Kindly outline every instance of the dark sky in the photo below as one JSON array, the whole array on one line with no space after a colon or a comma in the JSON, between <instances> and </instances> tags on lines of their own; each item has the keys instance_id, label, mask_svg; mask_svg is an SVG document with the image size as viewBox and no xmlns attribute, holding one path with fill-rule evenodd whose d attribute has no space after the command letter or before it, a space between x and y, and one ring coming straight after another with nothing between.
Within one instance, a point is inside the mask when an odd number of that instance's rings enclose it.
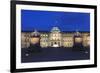
<instances>
[{"instance_id":1,"label":"dark sky","mask_svg":"<svg viewBox=\"0 0 100 73\"><path fill-rule=\"evenodd\" d=\"M44 11L28 10L21 10L21 27L22 31L31 31L35 29L39 31L50 31L54 26L57 27L62 31L77 31L75 30L82 31L90 31L90 14L88 13L84 13L80 12L82 13L76 12L64 12L48 11Z\"/></svg>"}]
</instances>

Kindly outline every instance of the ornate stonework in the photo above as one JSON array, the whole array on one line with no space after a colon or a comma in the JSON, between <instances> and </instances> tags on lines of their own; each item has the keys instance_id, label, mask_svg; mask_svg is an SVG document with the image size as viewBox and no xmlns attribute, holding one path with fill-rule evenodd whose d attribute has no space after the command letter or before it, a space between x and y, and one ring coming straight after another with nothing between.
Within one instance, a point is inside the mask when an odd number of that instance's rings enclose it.
<instances>
[{"instance_id":1,"label":"ornate stonework","mask_svg":"<svg viewBox=\"0 0 100 73\"><path fill-rule=\"evenodd\" d=\"M22 48L24 48L30 46L29 44L34 43L32 44L36 43L34 44L38 43L41 45L39 46L43 48L48 47L73 47L75 43L80 43L84 46L86 47L90 45L90 33L88 32L77 32L79 31L75 32L65 32L59 31L61 30L57 27L53 27L50 32L39 32L35 30L34 32L22 32L21 39L22 40L21 43ZM78 37L75 37L76 36Z\"/></svg>"}]
</instances>

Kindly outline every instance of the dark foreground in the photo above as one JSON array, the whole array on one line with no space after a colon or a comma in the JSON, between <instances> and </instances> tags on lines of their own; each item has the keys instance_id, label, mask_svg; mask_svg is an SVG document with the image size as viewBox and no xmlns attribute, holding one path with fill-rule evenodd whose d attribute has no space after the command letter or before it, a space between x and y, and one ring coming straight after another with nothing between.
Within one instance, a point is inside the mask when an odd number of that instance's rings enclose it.
<instances>
[{"instance_id":1,"label":"dark foreground","mask_svg":"<svg viewBox=\"0 0 100 73\"><path fill-rule=\"evenodd\" d=\"M64 61L67 60L65 61L70 60L86 60L90 58L90 49L88 48L79 48L81 49L73 48L22 48L21 53L21 61L22 63L29 62L39 62L54 61Z\"/></svg>"}]
</instances>

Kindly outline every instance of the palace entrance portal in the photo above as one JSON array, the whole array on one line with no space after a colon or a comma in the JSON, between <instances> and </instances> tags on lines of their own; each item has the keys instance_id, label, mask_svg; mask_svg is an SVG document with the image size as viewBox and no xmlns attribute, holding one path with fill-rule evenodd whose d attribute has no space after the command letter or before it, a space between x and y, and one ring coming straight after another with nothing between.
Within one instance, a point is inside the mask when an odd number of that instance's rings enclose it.
<instances>
[{"instance_id":1,"label":"palace entrance portal","mask_svg":"<svg viewBox=\"0 0 100 73\"><path fill-rule=\"evenodd\" d=\"M54 41L55 42L51 42L51 47L61 47L61 46L60 42Z\"/></svg>"}]
</instances>

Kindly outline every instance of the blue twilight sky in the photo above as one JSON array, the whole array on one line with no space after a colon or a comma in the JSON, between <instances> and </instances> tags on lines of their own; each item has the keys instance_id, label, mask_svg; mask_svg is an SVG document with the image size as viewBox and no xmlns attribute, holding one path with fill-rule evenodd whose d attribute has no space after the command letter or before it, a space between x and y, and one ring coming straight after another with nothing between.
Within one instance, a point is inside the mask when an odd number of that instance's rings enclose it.
<instances>
[{"instance_id":1,"label":"blue twilight sky","mask_svg":"<svg viewBox=\"0 0 100 73\"><path fill-rule=\"evenodd\" d=\"M33 31L35 29L38 31L49 31L53 28L51 27L57 27L62 31L77 31L75 30L82 31L90 31L90 14L88 13L84 13L80 12L82 13L76 12L62 12L50 11L46 11L30 10L21 10L21 27L22 31Z\"/></svg>"}]
</instances>

